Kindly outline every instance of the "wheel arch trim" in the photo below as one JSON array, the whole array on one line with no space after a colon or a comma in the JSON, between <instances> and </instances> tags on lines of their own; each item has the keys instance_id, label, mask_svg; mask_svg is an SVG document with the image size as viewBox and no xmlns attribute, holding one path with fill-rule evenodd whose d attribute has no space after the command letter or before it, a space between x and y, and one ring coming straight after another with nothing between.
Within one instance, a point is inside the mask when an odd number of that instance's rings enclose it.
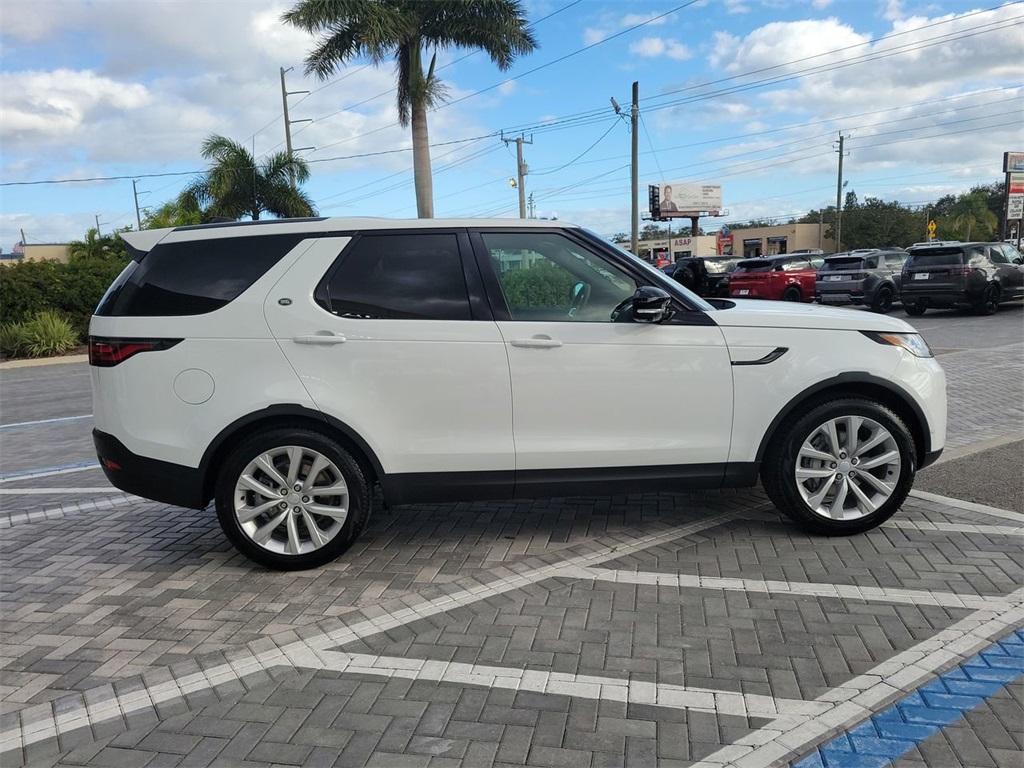
<instances>
[{"instance_id":1,"label":"wheel arch trim","mask_svg":"<svg viewBox=\"0 0 1024 768\"><path fill-rule=\"evenodd\" d=\"M218 433L207 447L200 461L199 470L202 479L204 491L208 498L212 496L213 478L211 474L214 461L225 447L233 438L263 422L276 421L282 418L299 418L320 423L330 432L338 433L354 445L367 461L378 479L385 475L383 466L375 452L361 435L347 424L320 411L296 404L277 404L245 415L232 422Z\"/></svg>"},{"instance_id":2,"label":"wheel arch trim","mask_svg":"<svg viewBox=\"0 0 1024 768\"><path fill-rule=\"evenodd\" d=\"M918 465L922 467L925 457L931 453L931 436L928 422L922 407L908 391L890 381L866 372L846 372L821 381L808 387L789 400L770 423L762 437L756 455L756 462L760 464L779 427L790 417L801 404L813 397L831 389L850 389L860 384L866 384L882 388L898 399L913 415L916 423L908 424L918 450Z\"/></svg>"}]
</instances>

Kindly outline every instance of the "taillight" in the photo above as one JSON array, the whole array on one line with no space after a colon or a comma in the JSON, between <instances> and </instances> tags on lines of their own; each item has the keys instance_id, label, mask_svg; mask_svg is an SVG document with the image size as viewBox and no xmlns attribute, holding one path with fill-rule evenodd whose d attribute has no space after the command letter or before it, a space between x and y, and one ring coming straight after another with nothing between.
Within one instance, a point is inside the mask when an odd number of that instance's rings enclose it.
<instances>
[{"instance_id":1,"label":"taillight","mask_svg":"<svg viewBox=\"0 0 1024 768\"><path fill-rule=\"evenodd\" d=\"M955 267L951 269L950 268L949 273L954 276L966 276L971 274L975 269L971 267Z\"/></svg>"},{"instance_id":2,"label":"taillight","mask_svg":"<svg viewBox=\"0 0 1024 768\"><path fill-rule=\"evenodd\" d=\"M180 343L183 339L150 339L106 338L89 336L89 365L100 367L113 367L135 355L144 352L166 350Z\"/></svg>"}]
</instances>

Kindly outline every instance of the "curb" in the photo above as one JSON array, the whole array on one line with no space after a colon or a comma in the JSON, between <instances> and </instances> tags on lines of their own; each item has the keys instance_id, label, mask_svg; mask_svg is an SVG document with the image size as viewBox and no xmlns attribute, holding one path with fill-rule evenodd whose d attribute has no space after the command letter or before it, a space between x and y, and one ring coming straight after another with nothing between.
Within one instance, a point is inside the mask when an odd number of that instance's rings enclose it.
<instances>
[{"instance_id":1,"label":"curb","mask_svg":"<svg viewBox=\"0 0 1024 768\"><path fill-rule=\"evenodd\" d=\"M45 366L71 364L88 362L88 354L75 354L62 356L46 358L17 359L0 362L0 370L14 369Z\"/></svg>"}]
</instances>

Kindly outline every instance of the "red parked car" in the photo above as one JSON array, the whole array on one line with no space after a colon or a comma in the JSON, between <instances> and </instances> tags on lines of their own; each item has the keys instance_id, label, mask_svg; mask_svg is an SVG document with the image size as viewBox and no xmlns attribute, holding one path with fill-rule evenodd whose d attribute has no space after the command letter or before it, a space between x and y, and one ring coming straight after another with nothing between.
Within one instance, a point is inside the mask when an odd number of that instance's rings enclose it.
<instances>
[{"instance_id":1,"label":"red parked car","mask_svg":"<svg viewBox=\"0 0 1024 768\"><path fill-rule=\"evenodd\" d=\"M785 255L747 259L739 262L729 276L729 294L731 298L780 300L810 302L814 300L817 272L824 262L823 256L802 254Z\"/></svg>"}]
</instances>

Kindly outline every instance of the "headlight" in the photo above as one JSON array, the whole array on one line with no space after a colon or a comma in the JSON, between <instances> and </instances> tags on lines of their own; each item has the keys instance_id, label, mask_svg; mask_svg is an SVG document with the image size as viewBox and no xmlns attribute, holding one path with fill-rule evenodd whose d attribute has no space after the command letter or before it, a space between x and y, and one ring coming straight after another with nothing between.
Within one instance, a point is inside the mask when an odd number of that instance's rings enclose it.
<instances>
[{"instance_id":1,"label":"headlight","mask_svg":"<svg viewBox=\"0 0 1024 768\"><path fill-rule=\"evenodd\" d=\"M934 357L928 345L921 335L917 333L902 333L884 332L862 331L865 336L880 344L894 346L902 348L914 355L921 358Z\"/></svg>"}]
</instances>

